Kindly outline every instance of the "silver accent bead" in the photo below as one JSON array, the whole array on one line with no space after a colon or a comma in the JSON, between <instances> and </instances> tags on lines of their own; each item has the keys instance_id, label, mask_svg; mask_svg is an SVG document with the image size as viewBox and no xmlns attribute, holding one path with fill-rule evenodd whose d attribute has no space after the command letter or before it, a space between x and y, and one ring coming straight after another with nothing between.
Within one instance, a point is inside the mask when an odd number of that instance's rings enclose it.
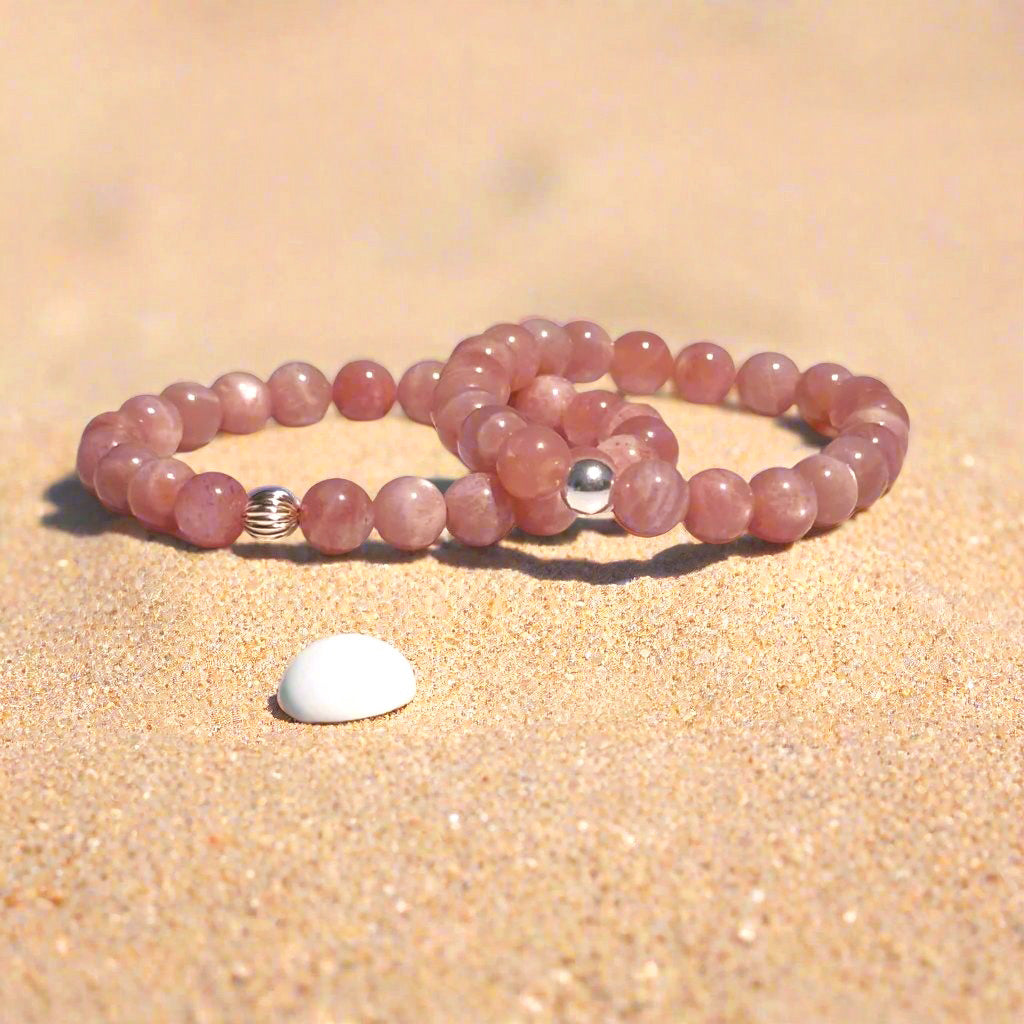
<instances>
[{"instance_id":1,"label":"silver accent bead","mask_svg":"<svg viewBox=\"0 0 1024 1024\"><path fill-rule=\"evenodd\" d=\"M250 490L244 517L245 530L253 537L277 539L287 536L296 529L299 519L299 503L293 494L285 488L274 486L264 486Z\"/></svg>"},{"instance_id":2,"label":"silver accent bead","mask_svg":"<svg viewBox=\"0 0 1024 1024\"><path fill-rule=\"evenodd\" d=\"M582 515L595 515L605 511L610 507L612 486L614 481L614 472L611 467L599 459L585 458L574 463L569 471L564 492L565 501L571 509Z\"/></svg>"}]
</instances>

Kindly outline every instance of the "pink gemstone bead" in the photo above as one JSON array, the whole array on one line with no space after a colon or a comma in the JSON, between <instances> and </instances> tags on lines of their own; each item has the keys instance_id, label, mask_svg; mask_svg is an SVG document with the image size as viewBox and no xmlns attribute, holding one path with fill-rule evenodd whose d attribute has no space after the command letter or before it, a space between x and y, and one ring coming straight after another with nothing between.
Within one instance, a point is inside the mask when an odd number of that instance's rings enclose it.
<instances>
[{"instance_id":1,"label":"pink gemstone bead","mask_svg":"<svg viewBox=\"0 0 1024 1024\"><path fill-rule=\"evenodd\" d=\"M447 510L444 497L436 486L427 479L407 476L390 481L378 493L373 503L374 522L380 536L391 545L402 550L412 551L427 548L437 540L446 524Z\"/></svg>"},{"instance_id":2,"label":"pink gemstone bead","mask_svg":"<svg viewBox=\"0 0 1024 1024\"><path fill-rule=\"evenodd\" d=\"M467 338L457 344L453 350L447 365L453 365L465 359L474 359L480 356L486 356L495 360L502 366L508 376L511 386L517 361L517 355L502 339L483 335L479 335Z\"/></svg>"},{"instance_id":3,"label":"pink gemstone bead","mask_svg":"<svg viewBox=\"0 0 1024 1024\"><path fill-rule=\"evenodd\" d=\"M213 383L212 388L220 400L222 411L221 430L236 434L249 434L262 429L270 417L272 409L270 390L264 382L251 373L236 371L224 374Z\"/></svg>"},{"instance_id":4,"label":"pink gemstone bead","mask_svg":"<svg viewBox=\"0 0 1024 1024\"><path fill-rule=\"evenodd\" d=\"M830 420L833 427L840 428L850 415L860 409L868 407L892 397L890 389L881 381L876 378L861 375L846 377L839 386L830 411Z\"/></svg>"},{"instance_id":5,"label":"pink gemstone bead","mask_svg":"<svg viewBox=\"0 0 1024 1024\"><path fill-rule=\"evenodd\" d=\"M823 453L850 465L856 477L858 487L857 510L861 510L873 504L888 489L889 475L885 459L881 452L869 439L850 435L842 435L823 449Z\"/></svg>"},{"instance_id":6,"label":"pink gemstone bead","mask_svg":"<svg viewBox=\"0 0 1024 1024\"><path fill-rule=\"evenodd\" d=\"M767 352L754 355L746 361L737 373L736 384L740 399L747 408L762 415L776 416L786 411L793 403L800 373L795 363L787 357L779 353Z\"/></svg>"},{"instance_id":7,"label":"pink gemstone bead","mask_svg":"<svg viewBox=\"0 0 1024 1024\"><path fill-rule=\"evenodd\" d=\"M801 374L795 390L795 398L800 413L805 422L815 430L826 436L833 437L838 433L830 420L830 413L838 395L841 383L852 375L847 369L838 364L826 362L814 365Z\"/></svg>"},{"instance_id":8,"label":"pink gemstone bead","mask_svg":"<svg viewBox=\"0 0 1024 1024\"><path fill-rule=\"evenodd\" d=\"M884 427L892 433L899 443L904 458L908 450L910 430L907 418L898 412L885 408L870 406L852 413L841 425L840 433L844 433L858 426L869 424L876 424Z\"/></svg>"},{"instance_id":9,"label":"pink gemstone bead","mask_svg":"<svg viewBox=\"0 0 1024 1024\"><path fill-rule=\"evenodd\" d=\"M904 451L898 436L887 427L874 423L856 423L843 430L841 437L857 437L865 439L875 446L882 455L885 462L888 475L887 489L892 487L900 473L904 462Z\"/></svg>"},{"instance_id":10,"label":"pink gemstone bead","mask_svg":"<svg viewBox=\"0 0 1024 1024\"><path fill-rule=\"evenodd\" d=\"M748 483L736 473L722 468L712 468L698 473L689 480L689 506L684 519L684 524L689 533L700 541L713 544L724 544L734 541L745 533L753 513L753 494Z\"/></svg>"},{"instance_id":11,"label":"pink gemstone bead","mask_svg":"<svg viewBox=\"0 0 1024 1024\"><path fill-rule=\"evenodd\" d=\"M149 530L175 534L177 527L174 512L175 503L181 487L196 474L186 463L174 458L161 458L146 462L133 476L128 487L127 499L131 513Z\"/></svg>"},{"instance_id":12,"label":"pink gemstone bead","mask_svg":"<svg viewBox=\"0 0 1024 1024\"><path fill-rule=\"evenodd\" d=\"M174 454L177 450L183 435L183 425L182 418L176 406L168 400L155 395L143 394L129 399L121 406L120 411L137 429L142 443L156 455L162 457Z\"/></svg>"},{"instance_id":13,"label":"pink gemstone bead","mask_svg":"<svg viewBox=\"0 0 1024 1024\"><path fill-rule=\"evenodd\" d=\"M574 321L564 326L572 342L571 355L565 371L566 378L576 383L584 383L596 381L610 370L613 353L613 343L607 332L598 325L588 321Z\"/></svg>"},{"instance_id":14,"label":"pink gemstone bead","mask_svg":"<svg viewBox=\"0 0 1024 1024\"><path fill-rule=\"evenodd\" d=\"M445 364L436 360L424 360L409 367L400 379L397 389L397 399L407 417L420 424L431 424L430 416L434 392Z\"/></svg>"},{"instance_id":15,"label":"pink gemstone bead","mask_svg":"<svg viewBox=\"0 0 1024 1024\"><path fill-rule=\"evenodd\" d=\"M310 488L302 499L299 515L299 525L308 542L318 551L331 555L347 553L359 547L369 536L374 525L372 501L363 489L351 481L339 478L332 478L321 481Z\"/></svg>"},{"instance_id":16,"label":"pink gemstone bead","mask_svg":"<svg viewBox=\"0 0 1024 1024\"><path fill-rule=\"evenodd\" d=\"M573 384L563 377L551 375L543 375L537 377L524 388L516 392L511 404L529 423L550 427L557 430L561 429L564 416L570 404L577 397Z\"/></svg>"},{"instance_id":17,"label":"pink gemstone bead","mask_svg":"<svg viewBox=\"0 0 1024 1024\"><path fill-rule=\"evenodd\" d=\"M655 454L646 443L633 435L623 434L617 434L600 441L597 447L606 457L610 459L616 474L620 474L627 468L637 463L655 458Z\"/></svg>"},{"instance_id":18,"label":"pink gemstone bead","mask_svg":"<svg viewBox=\"0 0 1024 1024\"><path fill-rule=\"evenodd\" d=\"M678 394L686 401L704 404L717 404L725 398L733 384L736 374L734 362L726 349L711 342L702 341L693 343L683 348L676 357L673 376Z\"/></svg>"},{"instance_id":19,"label":"pink gemstone bead","mask_svg":"<svg viewBox=\"0 0 1024 1024\"><path fill-rule=\"evenodd\" d=\"M502 405L497 396L484 391L473 389L454 396L433 417L438 436L445 448L453 454L457 454L458 442L462 426L471 413L486 406L498 406Z\"/></svg>"},{"instance_id":20,"label":"pink gemstone bead","mask_svg":"<svg viewBox=\"0 0 1024 1024\"><path fill-rule=\"evenodd\" d=\"M572 353L572 340L565 329L552 321L541 318L532 318L523 321L522 325L533 335L539 347L540 355L538 373L542 375L564 376Z\"/></svg>"},{"instance_id":21,"label":"pink gemstone bead","mask_svg":"<svg viewBox=\"0 0 1024 1024\"><path fill-rule=\"evenodd\" d=\"M493 473L472 473L450 485L445 494L447 509L447 527L451 535L468 546L487 546L499 542L511 529L515 522L513 500Z\"/></svg>"},{"instance_id":22,"label":"pink gemstone bead","mask_svg":"<svg viewBox=\"0 0 1024 1024\"><path fill-rule=\"evenodd\" d=\"M679 452L678 442L673 432L660 417L638 416L623 421L618 428L618 433L636 437L654 453L655 457L675 465L678 460Z\"/></svg>"},{"instance_id":23,"label":"pink gemstone bead","mask_svg":"<svg viewBox=\"0 0 1024 1024\"><path fill-rule=\"evenodd\" d=\"M616 476L612 489L612 508L616 520L624 529L636 535L648 537L662 535L673 529L687 513L689 497L688 485L673 465L662 460L653 459L634 464Z\"/></svg>"},{"instance_id":24,"label":"pink gemstone bead","mask_svg":"<svg viewBox=\"0 0 1024 1024\"><path fill-rule=\"evenodd\" d=\"M754 536L771 543L786 544L791 543L803 536L813 527L817 514L817 500L814 488L806 478L794 469L780 468L771 468L758 473L750 482L754 503L753 514L747 530Z\"/></svg>"},{"instance_id":25,"label":"pink gemstone bead","mask_svg":"<svg viewBox=\"0 0 1024 1024\"><path fill-rule=\"evenodd\" d=\"M618 433L621 423L640 416L650 416L661 419L661 414L651 405L644 403L622 402L617 406L612 406L602 421L599 430L598 440L602 440L613 436Z\"/></svg>"},{"instance_id":26,"label":"pink gemstone bead","mask_svg":"<svg viewBox=\"0 0 1024 1024\"><path fill-rule=\"evenodd\" d=\"M803 460L794 467L814 488L817 501L817 510L815 526L823 528L831 527L848 520L855 510L858 493L857 480L850 466L843 461L818 453Z\"/></svg>"},{"instance_id":27,"label":"pink gemstone bead","mask_svg":"<svg viewBox=\"0 0 1024 1024\"><path fill-rule=\"evenodd\" d=\"M396 399L397 390L393 377L385 367L371 360L355 360L343 366L336 376L333 386L333 399L340 413L350 420L367 421L381 418L389 412Z\"/></svg>"},{"instance_id":28,"label":"pink gemstone bead","mask_svg":"<svg viewBox=\"0 0 1024 1024\"><path fill-rule=\"evenodd\" d=\"M612 378L621 391L636 394L653 394L661 388L672 372L673 361L667 345L658 335L645 331L634 331L623 335L615 341L611 367Z\"/></svg>"},{"instance_id":29,"label":"pink gemstone bead","mask_svg":"<svg viewBox=\"0 0 1024 1024\"><path fill-rule=\"evenodd\" d=\"M564 439L552 429L544 426L526 426L506 439L499 450L496 462L496 470L505 489L516 498L527 499L539 497L559 490L565 482L570 465L570 450Z\"/></svg>"},{"instance_id":30,"label":"pink gemstone bead","mask_svg":"<svg viewBox=\"0 0 1024 1024\"><path fill-rule=\"evenodd\" d=\"M185 452L195 450L203 446L213 439L221 428L222 412L220 400L213 390L195 382L180 382L169 385L160 395L176 407L182 419L183 433L177 451Z\"/></svg>"},{"instance_id":31,"label":"pink gemstone bead","mask_svg":"<svg viewBox=\"0 0 1024 1024\"><path fill-rule=\"evenodd\" d=\"M515 519L517 527L526 533L536 536L552 536L562 533L572 525L576 518L576 514L566 503L561 493L557 492L533 499L514 499Z\"/></svg>"},{"instance_id":32,"label":"pink gemstone bead","mask_svg":"<svg viewBox=\"0 0 1024 1024\"><path fill-rule=\"evenodd\" d=\"M488 405L471 412L466 418L459 432L457 454L466 467L475 472L489 472L494 470L499 449L507 438L528 424L517 412L505 406Z\"/></svg>"},{"instance_id":33,"label":"pink gemstone bead","mask_svg":"<svg viewBox=\"0 0 1024 1024\"><path fill-rule=\"evenodd\" d=\"M571 445L595 445L604 436L601 432L602 426L609 413L625 404L619 395L608 390L596 389L575 396L565 411L562 422L563 432Z\"/></svg>"},{"instance_id":34,"label":"pink gemstone bead","mask_svg":"<svg viewBox=\"0 0 1024 1024\"><path fill-rule=\"evenodd\" d=\"M432 409L437 412L453 397L462 392L475 389L485 391L496 396L501 404L507 403L510 393L509 378L501 365L494 359L486 356L462 357L454 363L449 363L443 371L433 394Z\"/></svg>"},{"instance_id":35,"label":"pink gemstone bead","mask_svg":"<svg viewBox=\"0 0 1024 1024\"><path fill-rule=\"evenodd\" d=\"M130 443L141 443L140 431L135 424L118 412L105 412L93 418L87 425L82 435L76 457L76 470L82 484L90 491L94 491L94 477L99 461L110 451L117 446Z\"/></svg>"},{"instance_id":36,"label":"pink gemstone bead","mask_svg":"<svg viewBox=\"0 0 1024 1024\"><path fill-rule=\"evenodd\" d=\"M510 379L512 391L517 391L523 388L538 374L541 354L539 345L531 332L520 325L508 323L495 324L486 331L485 335L505 343L514 356L513 366Z\"/></svg>"},{"instance_id":37,"label":"pink gemstone bead","mask_svg":"<svg viewBox=\"0 0 1024 1024\"><path fill-rule=\"evenodd\" d=\"M129 513L128 490L132 479L142 466L156 458L151 450L139 444L126 443L110 450L98 463L94 477L95 492L100 501L110 510L119 514Z\"/></svg>"},{"instance_id":38,"label":"pink gemstone bead","mask_svg":"<svg viewBox=\"0 0 1024 1024\"><path fill-rule=\"evenodd\" d=\"M289 362L277 368L268 380L273 416L276 421L285 426L295 427L309 425L319 422L324 416L331 402L332 392L331 384L320 370L305 362Z\"/></svg>"},{"instance_id":39,"label":"pink gemstone bead","mask_svg":"<svg viewBox=\"0 0 1024 1024\"><path fill-rule=\"evenodd\" d=\"M248 502L247 494L240 483L228 475L217 472L207 472L195 475L185 482L178 493L174 507L174 515L178 533L185 541L202 548L214 548L230 546L243 531L245 510Z\"/></svg>"}]
</instances>

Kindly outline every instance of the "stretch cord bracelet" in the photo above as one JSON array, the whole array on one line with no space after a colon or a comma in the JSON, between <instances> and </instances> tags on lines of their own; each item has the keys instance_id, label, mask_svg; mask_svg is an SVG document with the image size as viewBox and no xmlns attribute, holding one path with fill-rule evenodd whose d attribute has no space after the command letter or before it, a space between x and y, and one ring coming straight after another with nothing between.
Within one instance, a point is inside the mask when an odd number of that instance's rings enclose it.
<instances>
[{"instance_id":1,"label":"stretch cord bracelet","mask_svg":"<svg viewBox=\"0 0 1024 1024\"><path fill-rule=\"evenodd\" d=\"M90 421L76 455L78 476L107 508L203 548L228 547L245 531L256 537L282 538L299 526L312 547L329 555L354 551L376 530L385 541L405 551L432 546L445 528L461 542L478 547L498 542L514 527L545 537L565 531L578 516L611 511L621 527L638 536L661 536L681 523L699 541L722 545L748 533L771 543L790 544L815 528L833 527L881 498L898 476L908 447L910 417L884 383L825 362L801 373L792 360L776 352L753 355L737 372L730 354L710 341L688 344L674 360L664 340L648 331L630 332L614 341L597 324L529 319L520 324L499 324L458 344L447 362L427 360L409 367L398 384L379 363L361 359L343 366L333 383L308 363L290 362L277 369L266 382L242 371L224 374L208 388L196 383L174 383L160 395L139 395ZM442 444L471 470L443 493L428 480L408 475L392 480L372 500L359 485L339 477L318 482L299 500L285 488L263 486L248 492L234 478L218 472L195 473L173 454L198 449L221 431L241 435L259 430L271 417L287 427L313 424L323 417L332 400L344 417L368 421L385 416L397 399L408 418L434 427ZM765 469L748 482L729 469L710 468L685 481L676 468L678 442L655 408L623 397L655 394L671 377L686 402L719 404L735 385L741 404L758 415L779 416L795 402L805 422L831 442L793 467ZM596 381L608 373L619 390L578 390L576 385Z\"/></svg>"}]
</instances>

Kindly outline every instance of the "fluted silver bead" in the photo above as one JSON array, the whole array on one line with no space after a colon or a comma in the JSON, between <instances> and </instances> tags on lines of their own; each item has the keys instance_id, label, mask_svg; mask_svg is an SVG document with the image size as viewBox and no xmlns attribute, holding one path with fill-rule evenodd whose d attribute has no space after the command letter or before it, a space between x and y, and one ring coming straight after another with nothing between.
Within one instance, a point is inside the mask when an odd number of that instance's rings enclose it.
<instances>
[{"instance_id":1,"label":"fluted silver bead","mask_svg":"<svg viewBox=\"0 0 1024 1024\"><path fill-rule=\"evenodd\" d=\"M570 508L582 515L595 515L607 510L611 503L611 491L614 480L614 472L610 466L598 459L584 458L574 463L569 471L564 492L565 501Z\"/></svg>"},{"instance_id":2,"label":"fluted silver bead","mask_svg":"<svg viewBox=\"0 0 1024 1024\"><path fill-rule=\"evenodd\" d=\"M284 488L276 486L264 486L251 490L248 494L248 503L245 511L244 522L245 530L253 537L277 539L287 536L297 528L299 517L299 502L291 492Z\"/></svg>"}]
</instances>

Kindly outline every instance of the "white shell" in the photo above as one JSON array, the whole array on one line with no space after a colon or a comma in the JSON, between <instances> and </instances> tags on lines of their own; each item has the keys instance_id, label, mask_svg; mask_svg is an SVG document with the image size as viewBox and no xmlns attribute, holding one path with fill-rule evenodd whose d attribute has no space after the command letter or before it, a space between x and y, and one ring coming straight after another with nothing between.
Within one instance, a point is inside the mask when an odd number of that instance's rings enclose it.
<instances>
[{"instance_id":1,"label":"white shell","mask_svg":"<svg viewBox=\"0 0 1024 1024\"><path fill-rule=\"evenodd\" d=\"M289 665L278 689L277 700L282 710L292 718L305 723L330 723L351 721L379 715L399 708L411 701L415 694L415 676L410 662L392 645L371 636L351 633L331 636L315 642L299 653Z\"/></svg>"}]
</instances>

